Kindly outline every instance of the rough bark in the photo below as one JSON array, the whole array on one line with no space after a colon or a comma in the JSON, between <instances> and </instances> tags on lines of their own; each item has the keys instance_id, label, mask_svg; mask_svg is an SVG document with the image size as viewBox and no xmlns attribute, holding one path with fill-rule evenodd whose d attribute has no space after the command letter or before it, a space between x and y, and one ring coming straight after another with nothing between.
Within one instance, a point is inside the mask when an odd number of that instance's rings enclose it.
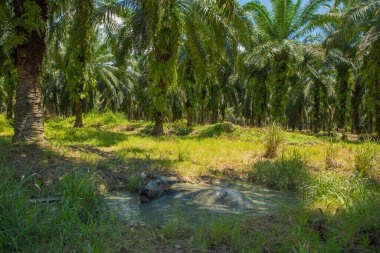
<instances>
[{"instance_id":1,"label":"rough bark","mask_svg":"<svg viewBox=\"0 0 380 253\"><path fill-rule=\"evenodd\" d=\"M363 88L364 88L362 84L358 79L357 81L356 79L354 92L351 100L352 108L352 131L355 133L361 133L360 118L361 120L360 109L360 104L362 103L363 93Z\"/></svg>"},{"instance_id":2,"label":"rough bark","mask_svg":"<svg viewBox=\"0 0 380 253\"><path fill-rule=\"evenodd\" d=\"M192 127L193 125L193 111L191 105L191 104L188 100L185 104L186 117L187 123L187 127Z\"/></svg>"},{"instance_id":3,"label":"rough bark","mask_svg":"<svg viewBox=\"0 0 380 253\"><path fill-rule=\"evenodd\" d=\"M45 33L44 31L39 34L34 30L30 35L28 41L24 44L16 48L17 83L16 88L15 118L14 125L13 143L24 142L30 142L40 144L45 142L44 131L44 112L42 104L41 87L40 85L43 59L44 54L46 50L45 39ZM35 1L41 9L41 14L46 26L48 8L46 0L37 0ZM26 0L14 0L14 6L16 17L21 17L24 13L23 5ZM22 28L18 28L18 32L25 32Z\"/></svg>"},{"instance_id":4,"label":"rough bark","mask_svg":"<svg viewBox=\"0 0 380 253\"><path fill-rule=\"evenodd\" d=\"M74 127L78 128L82 128L83 126L83 120L82 116L83 112L83 101L79 99L76 103L76 117Z\"/></svg>"},{"instance_id":5,"label":"rough bark","mask_svg":"<svg viewBox=\"0 0 380 253\"><path fill-rule=\"evenodd\" d=\"M3 94L1 90L0 91L0 113L4 112L3 111Z\"/></svg>"},{"instance_id":6,"label":"rough bark","mask_svg":"<svg viewBox=\"0 0 380 253\"><path fill-rule=\"evenodd\" d=\"M351 97L351 93L349 79L349 67L345 65L343 65L336 68L338 69L337 74L337 125L339 129L343 129L346 125L348 120L349 110L350 110L349 106L349 102Z\"/></svg>"},{"instance_id":7,"label":"rough bark","mask_svg":"<svg viewBox=\"0 0 380 253\"><path fill-rule=\"evenodd\" d=\"M271 99L270 101L271 107L272 121L280 123L284 123L285 117L285 108L287 103L288 93L288 67L287 63L289 55L287 51L281 50L274 58L275 62L274 69L274 73L273 79L271 85Z\"/></svg>"},{"instance_id":8,"label":"rough bark","mask_svg":"<svg viewBox=\"0 0 380 253\"><path fill-rule=\"evenodd\" d=\"M156 136L160 136L163 135L164 131L163 130L163 114L161 112L155 111L154 116L155 124L152 133L152 135Z\"/></svg>"},{"instance_id":9,"label":"rough bark","mask_svg":"<svg viewBox=\"0 0 380 253\"><path fill-rule=\"evenodd\" d=\"M375 129L377 133L379 139L380 137L380 92L375 92L374 97L375 104L374 105L375 123ZM380 91L380 80L376 80L375 83L376 91Z\"/></svg>"},{"instance_id":10,"label":"rough bark","mask_svg":"<svg viewBox=\"0 0 380 253\"><path fill-rule=\"evenodd\" d=\"M8 119L12 119L13 115L13 94L9 94L7 102L7 109L6 118Z\"/></svg>"}]
</instances>

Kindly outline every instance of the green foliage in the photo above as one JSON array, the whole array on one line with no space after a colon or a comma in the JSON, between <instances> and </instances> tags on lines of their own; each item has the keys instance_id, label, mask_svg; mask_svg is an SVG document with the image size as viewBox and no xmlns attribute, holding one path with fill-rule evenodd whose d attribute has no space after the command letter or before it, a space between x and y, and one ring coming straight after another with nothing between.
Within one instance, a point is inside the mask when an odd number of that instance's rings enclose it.
<instances>
[{"instance_id":1,"label":"green foliage","mask_svg":"<svg viewBox=\"0 0 380 253\"><path fill-rule=\"evenodd\" d=\"M1 191L0 196L0 219L2 225L0 229L0 249L5 252L10 251L26 251L33 252L37 250L48 251L52 250L75 251L81 251L85 250L98 251L106 250L108 246L104 238L111 232L112 221L101 197L92 181L93 181L91 174L80 174L75 172L66 174L53 191L62 199L54 203L47 204L41 203L32 203L29 199L42 197L43 192L36 196L32 196L27 186L32 183L34 175L24 176L20 178L8 169L2 168L0 187Z\"/></svg>"},{"instance_id":2,"label":"green foliage","mask_svg":"<svg viewBox=\"0 0 380 253\"><path fill-rule=\"evenodd\" d=\"M304 194L307 201L313 203L320 203L329 208L333 208L337 206L344 208L360 205L362 203L366 203L376 196L374 186L370 183L368 179L358 174L345 175L329 173L313 178L312 180L305 188Z\"/></svg>"},{"instance_id":3,"label":"green foliage","mask_svg":"<svg viewBox=\"0 0 380 253\"><path fill-rule=\"evenodd\" d=\"M330 141L325 144L326 148L325 155L325 164L327 168L332 168L336 166L336 160L339 150L339 148L338 144L335 143Z\"/></svg>"},{"instance_id":4,"label":"green foliage","mask_svg":"<svg viewBox=\"0 0 380 253\"><path fill-rule=\"evenodd\" d=\"M70 30L69 46L68 51L70 49L68 66L66 76L68 83L68 89L69 89L71 98L76 102L85 98L88 94L88 90L95 85L95 79L91 75L89 67L89 63L90 63L94 53L94 44L96 39L95 34L94 12L95 4L93 0L82 0L76 1L75 8L75 13Z\"/></svg>"},{"instance_id":5,"label":"green foliage","mask_svg":"<svg viewBox=\"0 0 380 253\"><path fill-rule=\"evenodd\" d=\"M238 219L230 215L227 219L217 219L210 221L204 220L197 233L197 240L206 248L212 245L225 245L231 248L240 249L238 248L243 248L241 244L242 237L245 237L240 233L242 233L240 224Z\"/></svg>"},{"instance_id":6,"label":"green foliage","mask_svg":"<svg viewBox=\"0 0 380 253\"><path fill-rule=\"evenodd\" d=\"M220 136L224 134L230 134L238 128L231 123L229 122L225 122L223 123L219 123L212 125L208 126L199 132L197 136L200 137L205 138L209 138L216 137Z\"/></svg>"},{"instance_id":7,"label":"green foliage","mask_svg":"<svg viewBox=\"0 0 380 253\"><path fill-rule=\"evenodd\" d=\"M193 129L188 127L181 124L174 124L173 127L173 133L179 136L186 136L192 133L193 131Z\"/></svg>"},{"instance_id":8,"label":"green foliage","mask_svg":"<svg viewBox=\"0 0 380 253\"><path fill-rule=\"evenodd\" d=\"M253 170L250 174L250 179L255 182L266 185L275 189L282 190L291 190L298 191L308 184L310 177L308 170L304 161L302 157L297 150L293 150L289 158L283 157L279 160L274 162L270 161L265 161L255 164Z\"/></svg>"},{"instance_id":9,"label":"green foliage","mask_svg":"<svg viewBox=\"0 0 380 253\"><path fill-rule=\"evenodd\" d=\"M273 125L268 126L265 133L264 142L264 146L265 150L264 157L271 158L277 156L278 150L283 143L284 145L285 139L283 130L281 126L276 124L271 124Z\"/></svg>"},{"instance_id":10,"label":"green foliage","mask_svg":"<svg viewBox=\"0 0 380 253\"><path fill-rule=\"evenodd\" d=\"M376 173L374 170L377 163L378 149L376 145L370 142L366 142L366 143L357 148L355 155L354 164L354 166L355 170L365 176L367 176Z\"/></svg>"},{"instance_id":11,"label":"green foliage","mask_svg":"<svg viewBox=\"0 0 380 253\"><path fill-rule=\"evenodd\" d=\"M16 48L28 42L33 32L35 32L40 36L46 29L46 21L43 13L41 8L44 3L39 3L35 1L31 0L27 0L16 4L12 6L11 2L7 1L3 1L0 4L0 21L2 25L0 28L0 51L5 51L1 53L11 54ZM18 13L15 12L12 7L17 7Z\"/></svg>"},{"instance_id":12,"label":"green foliage","mask_svg":"<svg viewBox=\"0 0 380 253\"><path fill-rule=\"evenodd\" d=\"M135 193L139 192L142 182L141 176L137 175L133 174L135 175L132 175L128 178L127 189L130 192L135 192Z\"/></svg>"}]
</instances>

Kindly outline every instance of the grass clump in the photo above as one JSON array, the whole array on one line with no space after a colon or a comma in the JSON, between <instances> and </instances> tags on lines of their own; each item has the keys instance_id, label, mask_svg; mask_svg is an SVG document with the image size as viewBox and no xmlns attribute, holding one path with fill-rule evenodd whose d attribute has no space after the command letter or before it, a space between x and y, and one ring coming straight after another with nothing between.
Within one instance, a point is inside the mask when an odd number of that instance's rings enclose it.
<instances>
[{"instance_id":1,"label":"grass clump","mask_svg":"<svg viewBox=\"0 0 380 253\"><path fill-rule=\"evenodd\" d=\"M275 189L282 190L292 190L297 191L307 184L310 179L310 175L307 168L305 163L301 156L297 150L293 150L293 151L288 159L283 155L280 160L276 161L265 161L255 164L253 170L250 174L250 180L268 186Z\"/></svg>"},{"instance_id":2,"label":"grass clump","mask_svg":"<svg viewBox=\"0 0 380 253\"><path fill-rule=\"evenodd\" d=\"M264 157L268 158L272 158L277 156L278 151L280 147L285 141L284 132L281 126L280 126L276 124L271 124L266 130L265 136L264 139L264 146L265 150Z\"/></svg>"},{"instance_id":3,"label":"grass clump","mask_svg":"<svg viewBox=\"0 0 380 253\"><path fill-rule=\"evenodd\" d=\"M124 115L120 113L115 113L111 111L105 111L107 112L101 114L94 112L89 113L85 115L85 123L86 123L91 127L101 127L106 129L111 128L126 122L127 121L125 115Z\"/></svg>"},{"instance_id":4,"label":"grass clump","mask_svg":"<svg viewBox=\"0 0 380 253\"><path fill-rule=\"evenodd\" d=\"M374 170L376 163L377 155L378 151L376 146L369 142L367 142L357 148L354 158L354 167L356 171L366 176L368 176Z\"/></svg>"},{"instance_id":5,"label":"grass clump","mask_svg":"<svg viewBox=\"0 0 380 253\"><path fill-rule=\"evenodd\" d=\"M171 133L172 133L178 136L186 136L192 133L193 129L191 127L187 127L187 126L181 123L176 123L172 125L172 129Z\"/></svg>"},{"instance_id":6,"label":"grass clump","mask_svg":"<svg viewBox=\"0 0 380 253\"><path fill-rule=\"evenodd\" d=\"M310 203L323 206L328 209L353 207L370 201L375 195L376 190L369 180L360 174L353 174L348 176L346 175L334 173L328 173L323 175L317 176L311 180L309 184L305 189L305 200Z\"/></svg>"},{"instance_id":7,"label":"grass clump","mask_svg":"<svg viewBox=\"0 0 380 253\"><path fill-rule=\"evenodd\" d=\"M325 161L326 168L333 168L337 166L337 164L336 160L339 150L338 145L332 142L328 142L325 146L326 146Z\"/></svg>"},{"instance_id":8,"label":"grass clump","mask_svg":"<svg viewBox=\"0 0 380 253\"><path fill-rule=\"evenodd\" d=\"M205 138L219 137L220 136L224 134L228 134L232 133L235 129L236 128L232 123L228 122L222 122L224 123L219 123L208 126L202 130L198 133L198 137Z\"/></svg>"},{"instance_id":9,"label":"grass clump","mask_svg":"<svg viewBox=\"0 0 380 253\"><path fill-rule=\"evenodd\" d=\"M243 250L242 243L241 227L240 220L232 216L225 219L216 219L209 222L205 220L199 228L197 233L197 241L206 248L215 245L224 245L231 249Z\"/></svg>"},{"instance_id":10,"label":"grass clump","mask_svg":"<svg viewBox=\"0 0 380 253\"><path fill-rule=\"evenodd\" d=\"M127 187L127 191L131 192L135 192L135 193L139 192L141 184L142 184L142 180L141 176L140 176L136 174L132 174L128 179Z\"/></svg>"},{"instance_id":11,"label":"grass clump","mask_svg":"<svg viewBox=\"0 0 380 253\"><path fill-rule=\"evenodd\" d=\"M0 190L0 252L58 252L62 251L69 252L104 252L109 248L109 242L105 239L111 237L115 225L96 187L92 182L92 175L88 174L71 173L67 174L51 189L40 190L39 195L32 196L27 186L32 183L33 175L20 177L9 170L4 169L1 173ZM53 194L62 198L54 203L33 203L29 199L42 197L47 193Z\"/></svg>"}]
</instances>

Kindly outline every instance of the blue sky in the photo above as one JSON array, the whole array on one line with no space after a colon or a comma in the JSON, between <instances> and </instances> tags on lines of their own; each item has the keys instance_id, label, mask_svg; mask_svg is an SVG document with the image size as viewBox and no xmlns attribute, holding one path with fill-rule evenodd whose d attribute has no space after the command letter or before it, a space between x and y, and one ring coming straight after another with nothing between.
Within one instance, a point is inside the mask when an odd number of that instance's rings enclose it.
<instances>
[{"instance_id":1,"label":"blue sky","mask_svg":"<svg viewBox=\"0 0 380 253\"><path fill-rule=\"evenodd\" d=\"M268 0L261 0L262 3L267 6L270 6L270 1ZM242 5L250 1L251 0L238 0L241 5Z\"/></svg>"}]
</instances>

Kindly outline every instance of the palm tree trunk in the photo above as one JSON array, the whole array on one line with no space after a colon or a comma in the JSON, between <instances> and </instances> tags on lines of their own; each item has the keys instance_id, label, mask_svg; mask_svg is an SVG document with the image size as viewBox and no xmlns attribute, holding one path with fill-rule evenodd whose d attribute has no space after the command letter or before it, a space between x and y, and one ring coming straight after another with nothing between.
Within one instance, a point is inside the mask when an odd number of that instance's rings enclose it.
<instances>
[{"instance_id":1,"label":"palm tree trunk","mask_svg":"<svg viewBox=\"0 0 380 253\"><path fill-rule=\"evenodd\" d=\"M337 71L337 93L336 91L337 97L337 125L339 129L342 129L346 127L348 119L350 108L351 107L350 103L351 99L352 91L350 80L350 76L349 67L345 65L341 65L343 66L338 66Z\"/></svg>"},{"instance_id":2,"label":"palm tree trunk","mask_svg":"<svg viewBox=\"0 0 380 253\"><path fill-rule=\"evenodd\" d=\"M7 109L6 118L8 119L12 119L13 113L13 96L12 92L11 92L8 97L7 104Z\"/></svg>"},{"instance_id":3,"label":"palm tree trunk","mask_svg":"<svg viewBox=\"0 0 380 253\"><path fill-rule=\"evenodd\" d=\"M3 93L0 89L0 115L3 111Z\"/></svg>"},{"instance_id":4,"label":"palm tree trunk","mask_svg":"<svg viewBox=\"0 0 380 253\"><path fill-rule=\"evenodd\" d=\"M363 86L359 79L357 81L356 79L354 92L351 100L352 108L352 131L355 133L359 133L361 132L360 125L360 104L362 103L363 93Z\"/></svg>"},{"instance_id":5,"label":"palm tree trunk","mask_svg":"<svg viewBox=\"0 0 380 253\"><path fill-rule=\"evenodd\" d=\"M163 130L163 116L161 112L155 111L154 116L155 124L152 133L152 135L156 136L160 136L163 135L164 131Z\"/></svg>"},{"instance_id":6,"label":"palm tree trunk","mask_svg":"<svg viewBox=\"0 0 380 253\"><path fill-rule=\"evenodd\" d=\"M192 127L193 123L193 113L192 113L193 111L191 107L191 104L188 100L185 105L186 117L187 123L187 127Z\"/></svg>"},{"instance_id":7,"label":"palm tree trunk","mask_svg":"<svg viewBox=\"0 0 380 253\"><path fill-rule=\"evenodd\" d=\"M76 103L76 117L74 127L78 128L82 128L83 126L83 120L82 116L83 112L83 100L79 99Z\"/></svg>"},{"instance_id":8,"label":"palm tree trunk","mask_svg":"<svg viewBox=\"0 0 380 253\"><path fill-rule=\"evenodd\" d=\"M14 132L13 141L14 143L23 142L32 142L37 144L41 144L45 142L44 131L44 112L42 104L41 87L40 85L42 69L43 57L46 50L45 39L45 31L38 33L34 30L30 35L28 41L24 44L16 48L17 83L16 88L15 118L14 123ZM45 0L34 1L41 9L41 16L46 26L48 8L47 1ZM25 10L23 6L25 1L22 0L18 1L13 1L16 17L20 18L25 14ZM26 32L21 28L19 28L20 32Z\"/></svg>"},{"instance_id":9,"label":"palm tree trunk","mask_svg":"<svg viewBox=\"0 0 380 253\"><path fill-rule=\"evenodd\" d=\"M274 75L271 85L271 99L270 103L271 105L271 112L273 121L284 124L285 109L287 101L288 95L288 67L287 63L288 57L288 51L282 50L275 56Z\"/></svg>"},{"instance_id":10,"label":"palm tree trunk","mask_svg":"<svg viewBox=\"0 0 380 253\"><path fill-rule=\"evenodd\" d=\"M375 86L376 90L373 95L374 105L375 127L375 129L377 133L377 137L380 138L380 80L376 80L375 82Z\"/></svg>"}]
</instances>

